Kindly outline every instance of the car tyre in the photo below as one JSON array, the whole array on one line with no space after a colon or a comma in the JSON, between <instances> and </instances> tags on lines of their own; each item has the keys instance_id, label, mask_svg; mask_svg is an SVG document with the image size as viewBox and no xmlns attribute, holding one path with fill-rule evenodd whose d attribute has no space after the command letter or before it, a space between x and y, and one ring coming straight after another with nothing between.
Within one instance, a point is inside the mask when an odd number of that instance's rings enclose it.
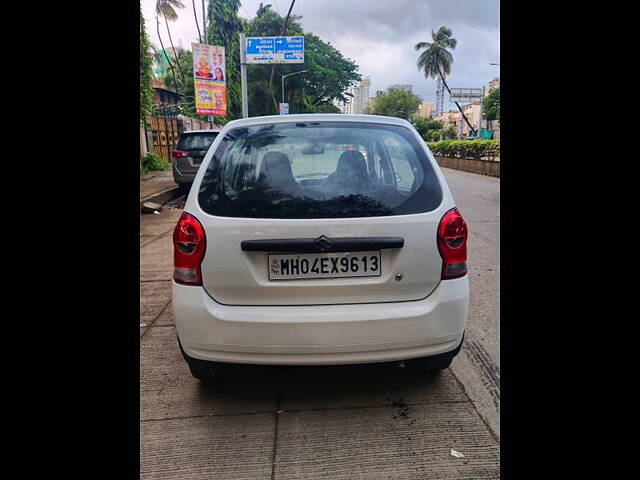
<instances>
[{"instance_id":1,"label":"car tyre","mask_svg":"<svg viewBox=\"0 0 640 480\"><path fill-rule=\"evenodd\" d=\"M448 368L451 364L455 356L460 352L464 338L464 332L463 337L459 345L452 351L433 356L415 359L408 362L412 367L429 372L437 372Z\"/></svg>"},{"instance_id":2,"label":"car tyre","mask_svg":"<svg viewBox=\"0 0 640 480\"><path fill-rule=\"evenodd\" d=\"M178 343L182 354L186 362L193 377L204 382L208 382L217 379L219 375L214 363L192 358L185 353L180 341L178 337Z\"/></svg>"}]
</instances>

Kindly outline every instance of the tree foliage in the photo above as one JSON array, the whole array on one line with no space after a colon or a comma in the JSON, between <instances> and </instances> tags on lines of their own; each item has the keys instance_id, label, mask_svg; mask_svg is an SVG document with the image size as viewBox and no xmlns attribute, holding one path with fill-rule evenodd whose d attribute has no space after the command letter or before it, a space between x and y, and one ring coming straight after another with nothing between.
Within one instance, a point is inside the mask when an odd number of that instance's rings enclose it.
<instances>
[{"instance_id":1,"label":"tree foliage","mask_svg":"<svg viewBox=\"0 0 640 480\"><path fill-rule=\"evenodd\" d=\"M427 140L429 137L429 132L433 131L437 131L442 130L443 126L442 122L420 116L413 116L412 123L415 129L416 129L423 139Z\"/></svg>"},{"instance_id":2,"label":"tree foliage","mask_svg":"<svg viewBox=\"0 0 640 480\"><path fill-rule=\"evenodd\" d=\"M178 59L172 57L172 61L178 65L184 72L184 84L179 76L176 79L178 85L174 85L173 76L167 71L163 80L169 89L181 92L185 92L179 103L183 114L190 117L206 121L208 116L196 115L195 104L194 89L193 64L192 51L177 48Z\"/></svg>"},{"instance_id":3,"label":"tree foliage","mask_svg":"<svg viewBox=\"0 0 640 480\"><path fill-rule=\"evenodd\" d=\"M483 115L487 121L500 120L500 87L491 90L484 100L483 107Z\"/></svg>"},{"instance_id":4,"label":"tree foliage","mask_svg":"<svg viewBox=\"0 0 640 480\"><path fill-rule=\"evenodd\" d=\"M453 58L451 53L447 49L455 49L457 45L457 40L452 37L452 29L441 25L437 32L431 31L432 42L420 42L413 47L417 50L425 49L418 57L417 65L418 69L423 71L426 78L437 78L439 75L446 76L450 75Z\"/></svg>"},{"instance_id":5,"label":"tree foliage","mask_svg":"<svg viewBox=\"0 0 640 480\"><path fill-rule=\"evenodd\" d=\"M444 139L457 139L457 133L456 129L453 125L449 125L442 131Z\"/></svg>"},{"instance_id":6,"label":"tree foliage","mask_svg":"<svg viewBox=\"0 0 640 480\"><path fill-rule=\"evenodd\" d=\"M277 64L273 85L268 87L272 65L250 64L247 69L249 116L257 116L277 114L277 102L282 101L281 84L281 75L309 69L306 73L287 77L285 81L285 101L290 104L290 113L339 113L339 109L332 104L333 100L346 101L345 93L350 86L361 79L357 65L342 55L337 49L314 34L304 31L300 23L301 16L291 15L285 36L303 35L305 39L305 64ZM207 28L208 43L225 47L228 117L214 117L217 124L225 124L229 119L241 118L241 95L239 33L243 32L248 36L278 36L282 30L285 19L268 4L260 4L255 17L248 22L238 16L240 0L210 0L208 11L209 24ZM163 79L167 87L185 93L185 98L181 103L183 114L205 120L206 117L195 115L192 52L176 48L178 56L169 55L171 61L184 72L184 82L177 75L175 80L168 69Z\"/></svg>"},{"instance_id":7,"label":"tree foliage","mask_svg":"<svg viewBox=\"0 0 640 480\"><path fill-rule=\"evenodd\" d=\"M436 31L431 31L432 42L418 42L414 47L417 51L424 49L418 58L417 65L418 69L424 72L425 78L434 78L439 77L447 91L452 93L445 79L445 77L451 73L451 66L453 62L453 57L448 49L454 50L457 45L457 40L452 37L452 30L446 26L442 26ZM469 121L460 105L456 101L455 103L464 120L472 131L476 131Z\"/></svg>"},{"instance_id":8,"label":"tree foliage","mask_svg":"<svg viewBox=\"0 0 640 480\"><path fill-rule=\"evenodd\" d=\"M226 76L228 119L234 119L242 117L241 100L241 83L239 66L240 62L239 35L245 28L243 20L239 17L238 12L241 4L240 0L209 0L207 12L207 34L208 44L225 47Z\"/></svg>"},{"instance_id":9,"label":"tree foliage","mask_svg":"<svg viewBox=\"0 0 640 480\"><path fill-rule=\"evenodd\" d=\"M181 9L186 6L179 0L156 0L156 15L161 16L165 18L170 21L174 21L178 19L178 15L175 8Z\"/></svg>"},{"instance_id":10,"label":"tree foliage","mask_svg":"<svg viewBox=\"0 0 640 480\"><path fill-rule=\"evenodd\" d=\"M272 87L268 86L272 65L249 65L247 74L249 86L249 114L253 116L277 114L277 103L284 101L290 104L290 113L315 112L340 112L331 103L335 100L346 100L344 93L350 85L361 79L357 65L352 61L343 57L337 49L310 32L305 32L299 22L300 16L290 15L286 36L305 35L305 64L280 64L276 66L276 75ZM279 35L284 25L285 18L272 9L270 5L260 4L256 15L247 25L247 36L272 36ZM303 74L287 77L285 81L285 99L281 96L281 76L301 70L309 70Z\"/></svg>"},{"instance_id":11,"label":"tree foliage","mask_svg":"<svg viewBox=\"0 0 640 480\"><path fill-rule=\"evenodd\" d=\"M140 7L140 84L140 121L145 122L147 118L151 113L153 98L153 73L152 69L153 63L153 58L150 43L146 33L144 19L142 15L142 11Z\"/></svg>"},{"instance_id":12,"label":"tree foliage","mask_svg":"<svg viewBox=\"0 0 640 480\"><path fill-rule=\"evenodd\" d=\"M401 118L408 120L414 116L422 100L413 93L398 87L391 87L384 93L377 98L370 108L367 109L367 113Z\"/></svg>"},{"instance_id":13,"label":"tree foliage","mask_svg":"<svg viewBox=\"0 0 640 480\"><path fill-rule=\"evenodd\" d=\"M440 137L442 133L442 129L439 129L435 130L431 130L427 132L425 140L429 142L436 142L440 140Z\"/></svg>"}]
</instances>

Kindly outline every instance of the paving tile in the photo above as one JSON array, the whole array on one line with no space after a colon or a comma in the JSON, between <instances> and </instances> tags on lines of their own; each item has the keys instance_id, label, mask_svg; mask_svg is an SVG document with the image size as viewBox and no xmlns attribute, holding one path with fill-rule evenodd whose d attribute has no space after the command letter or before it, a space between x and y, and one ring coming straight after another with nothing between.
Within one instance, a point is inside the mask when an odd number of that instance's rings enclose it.
<instances>
[{"instance_id":1,"label":"paving tile","mask_svg":"<svg viewBox=\"0 0 640 480\"><path fill-rule=\"evenodd\" d=\"M202 417L146 422L141 423L140 479L217 480L240 480L271 479L275 416L271 414L212 417Z\"/></svg>"},{"instance_id":2,"label":"paving tile","mask_svg":"<svg viewBox=\"0 0 640 480\"><path fill-rule=\"evenodd\" d=\"M171 299L171 281L161 281L157 282L140 282L140 321L149 324L156 318Z\"/></svg>"},{"instance_id":3,"label":"paving tile","mask_svg":"<svg viewBox=\"0 0 640 480\"><path fill-rule=\"evenodd\" d=\"M499 478L499 446L480 419L470 403L411 405L406 412L406 419L395 407L383 407L282 413L278 417L278 432L275 468L275 479L385 479L474 480ZM460 459L449 456L452 448L462 453L465 457Z\"/></svg>"},{"instance_id":4,"label":"paving tile","mask_svg":"<svg viewBox=\"0 0 640 480\"><path fill-rule=\"evenodd\" d=\"M175 328L170 326L161 327L150 328L143 338L141 344L140 389L140 416L141 420L208 415L271 412L275 412L277 401L277 386L276 379L269 368L252 366L234 368L221 379L213 383L204 383L192 377L179 349Z\"/></svg>"},{"instance_id":5,"label":"paving tile","mask_svg":"<svg viewBox=\"0 0 640 480\"><path fill-rule=\"evenodd\" d=\"M173 309L171 301L152 325L155 326L174 326L175 324L174 314Z\"/></svg>"}]
</instances>

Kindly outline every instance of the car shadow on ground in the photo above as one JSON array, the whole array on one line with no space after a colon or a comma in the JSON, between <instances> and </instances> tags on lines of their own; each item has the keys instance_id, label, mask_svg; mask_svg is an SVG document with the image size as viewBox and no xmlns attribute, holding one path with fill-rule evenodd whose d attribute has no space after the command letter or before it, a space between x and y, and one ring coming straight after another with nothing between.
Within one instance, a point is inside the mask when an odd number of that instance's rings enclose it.
<instances>
[{"instance_id":1,"label":"car shadow on ground","mask_svg":"<svg viewBox=\"0 0 640 480\"><path fill-rule=\"evenodd\" d=\"M235 398L239 401L249 395L261 396L267 390L274 390L276 407L283 410L301 410L331 408L367 407L390 405L401 407L405 404L412 404L447 401L459 401L460 389L449 370L438 372L428 372L407 366L403 369L396 364L376 364L332 366L274 366L224 365L219 376L216 380L199 382L199 395L202 400L212 400L222 394L227 399Z\"/></svg>"}]
</instances>

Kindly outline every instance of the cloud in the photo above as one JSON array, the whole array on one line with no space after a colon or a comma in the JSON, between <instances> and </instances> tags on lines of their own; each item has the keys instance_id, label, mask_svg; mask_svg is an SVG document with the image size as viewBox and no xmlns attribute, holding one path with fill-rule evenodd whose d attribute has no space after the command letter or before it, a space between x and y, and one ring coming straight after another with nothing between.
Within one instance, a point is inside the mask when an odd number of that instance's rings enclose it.
<instances>
[{"instance_id":1,"label":"cloud","mask_svg":"<svg viewBox=\"0 0 640 480\"><path fill-rule=\"evenodd\" d=\"M453 87L480 87L499 74L499 68L488 63L500 63L499 0L344 0L297 0L292 14L302 15L301 23L304 29L331 43L360 67L360 73L371 78L371 96L393 84L412 84L414 93L422 94L425 101L435 100L435 81L424 77L416 68L417 53L413 47L418 41L430 41L430 31L445 25L451 28L459 44L453 52L454 63L448 83ZM179 19L170 25L175 44L180 40L184 48L190 48L190 43L198 40L191 3L185 2L187 8L178 11ZM154 17L155 0L142 0L143 11L151 41L159 47ZM243 0L239 13L246 18L253 18L261 0ZM262 0L285 16L291 0ZM167 48L168 42L165 26L161 22L161 34ZM200 8L201 2L196 1L196 8Z\"/></svg>"}]
</instances>

